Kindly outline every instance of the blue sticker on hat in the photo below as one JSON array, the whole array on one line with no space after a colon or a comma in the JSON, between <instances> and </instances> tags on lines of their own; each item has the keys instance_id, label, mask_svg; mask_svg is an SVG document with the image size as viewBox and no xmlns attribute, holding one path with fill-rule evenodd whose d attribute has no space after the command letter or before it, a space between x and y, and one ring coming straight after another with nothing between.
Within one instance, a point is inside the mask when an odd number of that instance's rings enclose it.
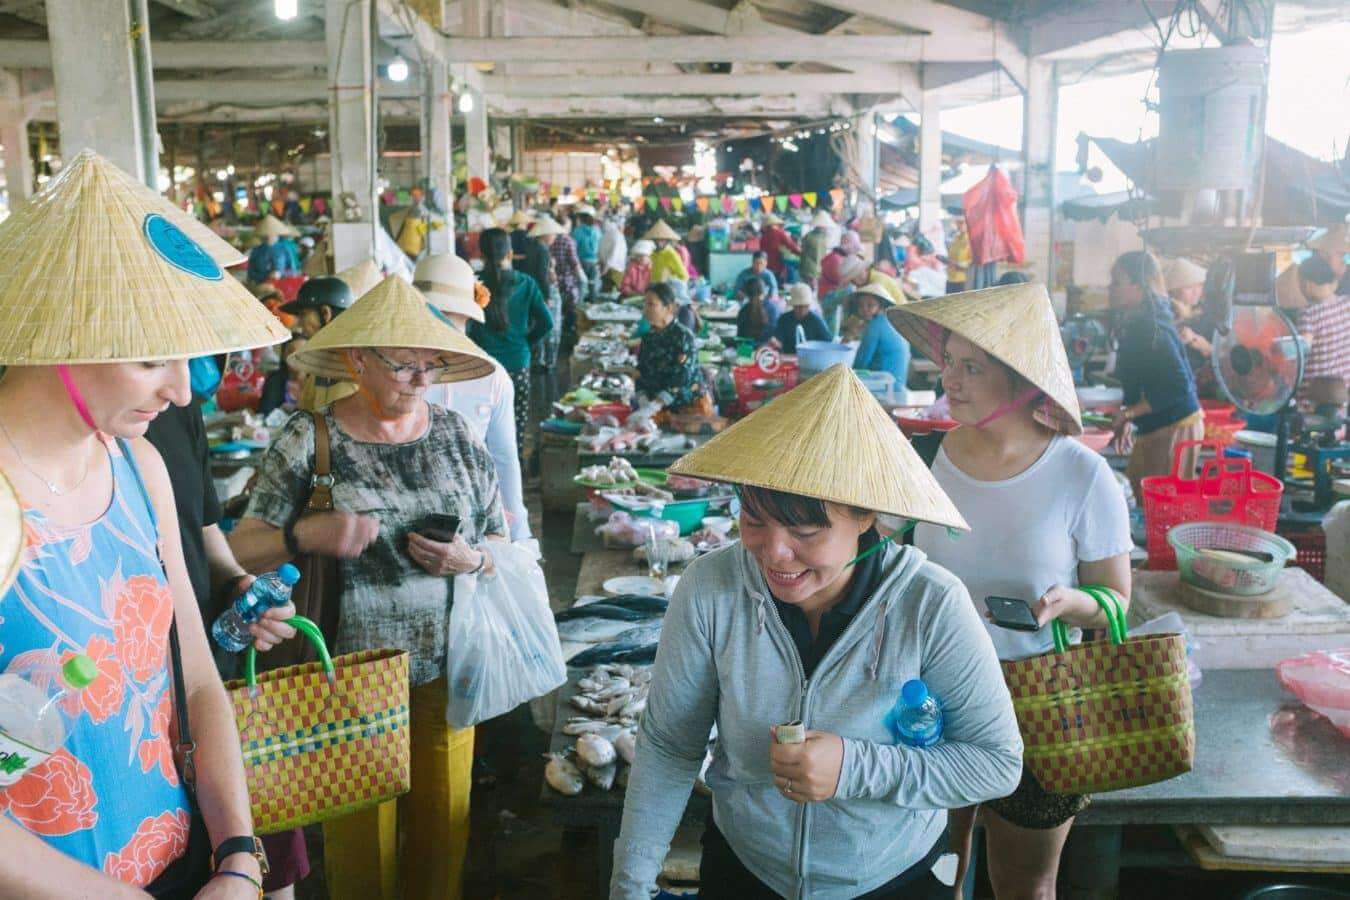
<instances>
[{"instance_id":1,"label":"blue sticker on hat","mask_svg":"<svg viewBox=\"0 0 1350 900\"><path fill-rule=\"evenodd\" d=\"M161 214L150 213L144 220L143 232L150 245L166 262L183 271L205 280L220 281L224 274L218 263L197 243Z\"/></svg>"}]
</instances>

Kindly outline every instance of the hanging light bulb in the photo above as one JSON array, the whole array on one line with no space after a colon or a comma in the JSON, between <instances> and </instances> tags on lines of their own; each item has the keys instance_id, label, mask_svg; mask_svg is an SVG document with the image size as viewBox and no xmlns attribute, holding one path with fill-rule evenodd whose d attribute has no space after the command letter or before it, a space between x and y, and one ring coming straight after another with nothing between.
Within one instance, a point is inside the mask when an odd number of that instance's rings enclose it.
<instances>
[{"instance_id":1,"label":"hanging light bulb","mask_svg":"<svg viewBox=\"0 0 1350 900\"><path fill-rule=\"evenodd\" d=\"M283 21L288 21L294 19L298 16L299 8L299 0L275 0L274 8L276 17Z\"/></svg>"},{"instance_id":2,"label":"hanging light bulb","mask_svg":"<svg viewBox=\"0 0 1350 900\"><path fill-rule=\"evenodd\" d=\"M458 102L458 108L461 113L467 114L473 111L474 107L474 99L471 91L465 90L460 96Z\"/></svg>"},{"instance_id":3,"label":"hanging light bulb","mask_svg":"<svg viewBox=\"0 0 1350 900\"><path fill-rule=\"evenodd\" d=\"M407 63L400 55L396 55L387 68L387 74L390 80L396 82L403 82L408 78L409 72L409 68Z\"/></svg>"}]
</instances>

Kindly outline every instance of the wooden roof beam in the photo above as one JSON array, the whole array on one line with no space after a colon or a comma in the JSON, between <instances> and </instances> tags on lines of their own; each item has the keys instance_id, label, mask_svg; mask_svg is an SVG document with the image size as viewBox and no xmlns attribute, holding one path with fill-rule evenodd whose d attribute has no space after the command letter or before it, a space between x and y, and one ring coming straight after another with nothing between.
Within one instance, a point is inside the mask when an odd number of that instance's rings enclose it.
<instances>
[{"instance_id":1,"label":"wooden roof beam","mask_svg":"<svg viewBox=\"0 0 1350 900\"><path fill-rule=\"evenodd\" d=\"M157 40L152 43L152 62L156 69L206 69L326 67L326 44L322 41L192 41ZM50 47L47 41L0 39L0 67L51 69Z\"/></svg>"},{"instance_id":2,"label":"wooden roof beam","mask_svg":"<svg viewBox=\"0 0 1350 900\"><path fill-rule=\"evenodd\" d=\"M548 96L704 96L715 97L766 94L900 94L908 85L912 74L907 67L894 67L890 73L862 76L852 73L810 74L790 73L759 75L686 74L678 75L638 75L620 78L612 77L578 76L564 81L548 76L484 76L482 85L487 93L513 97Z\"/></svg>"}]
</instances>

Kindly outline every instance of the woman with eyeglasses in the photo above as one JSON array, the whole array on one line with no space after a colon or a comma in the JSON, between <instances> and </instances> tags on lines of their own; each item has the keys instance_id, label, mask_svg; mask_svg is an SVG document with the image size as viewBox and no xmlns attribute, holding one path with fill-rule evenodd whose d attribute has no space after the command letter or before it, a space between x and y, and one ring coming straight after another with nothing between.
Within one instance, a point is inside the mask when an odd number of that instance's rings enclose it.
<instances>
[{"instance_id":1,"label":"woman with eyeglasses","mask_svg":"<svg viewBox=\"0 0 1350 900\"><path fill-rule=\"evenodd\" d=\"M394 646L410 653L411 768L416 790L399 800L324 824L326 880L332 898L457 898L468 841L473 729L451 730L445 721L447 629L455 575L494 570L485 540L505 540L508 532L493 460L464 418L424 398L432 383L477 380L495 371L485 353L431 311L426 297L398 277L391 276L319 332L291 360L301 372L355 382L358 392L315 414L297 413L281 428L264 457L247 512L231 536L232 550L251 571L267 571L304 552L341 559L340 595L322 602L339 607L336 633L327 635L333 654ZM329 446L333 510L303 515L315 470L316 435ZM430 517L434 514L458 518L458 529Z\"/></svg>"}]
</instances>

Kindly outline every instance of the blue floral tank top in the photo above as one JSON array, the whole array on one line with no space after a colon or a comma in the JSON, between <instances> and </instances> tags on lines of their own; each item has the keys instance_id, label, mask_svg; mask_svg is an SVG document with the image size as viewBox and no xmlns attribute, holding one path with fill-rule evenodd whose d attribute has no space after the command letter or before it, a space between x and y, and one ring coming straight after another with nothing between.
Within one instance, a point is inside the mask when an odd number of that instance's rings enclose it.
<instances>
[{"instance_id":1,"label":"blue floral tank top","mask_svg":"<svg viewBox=\"0 0 1350 900\"><path fill-rule=\"evenodd\" d=\"M190 820L189 801L175 768L170 731L173 706L167 639L173 613L173 598L159 562L157 523L128 448L109 442L114 492L108 510L94 522L70 528L51 522L38 510L24 510L25 545L20 569L13 587L0 597L0 670L39 681L74 654L85 653L97 665L98 675L87 687L63 700L71 729L63 748L0 793L0 813L64 853L126 883L144 887L186 850Z\"/></svg>"}]
</instances>

